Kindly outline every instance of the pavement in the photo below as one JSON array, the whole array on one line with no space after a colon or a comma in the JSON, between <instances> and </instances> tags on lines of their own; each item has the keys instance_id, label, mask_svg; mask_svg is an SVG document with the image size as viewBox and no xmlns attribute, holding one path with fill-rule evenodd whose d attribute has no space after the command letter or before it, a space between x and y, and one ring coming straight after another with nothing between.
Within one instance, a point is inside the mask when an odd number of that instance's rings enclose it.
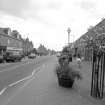
<instances>
[{"instance_id":1,"label":"pavement","mask_svg":"<svg viewBox=\"0 0 105 105\"><path fill-rule=\"evenodd\" d=\"M76 68L75 69L80 71L83 77L83 79L82 80L77 82L76 80L76 83L78 87L78 89L77 89L79 94L83 97L87 99L88 100L94 104L92 105L105 105L105 92L104 90L104 95L103 99L97 99L91 96L90 97L91 88L91 84L92 70L92 66L91 62L82 61L81 66L81 68L78 68L78 65L75 60L70 64L72 65Z\"/></svg>"},{"instance_id":2,"label":"pavement","mask_svg":"<svg viewBox=\"0 0 105 105\"><path fill-rule=\"evenodd\" d=\"M83 77L83 79L81 80L76 80L72 89L68 89L60 87L58 84L57 78L55 73L54 71L56 66L57 60L58 59L53 58L53 59L49 61L45 64L43 66L36 74L21 87L18 90L13 96L9 98L7 102L4 104L2 105L104 105L105 103L104 99L102 100L97 100L93 98L90 96L91 78L91 64L87 62L82 62L82 67L80 68L78 68L78 66L75 60L74 59L72 63L70 63L75 69L80 71Z\"/></svg>"}]
</instances>

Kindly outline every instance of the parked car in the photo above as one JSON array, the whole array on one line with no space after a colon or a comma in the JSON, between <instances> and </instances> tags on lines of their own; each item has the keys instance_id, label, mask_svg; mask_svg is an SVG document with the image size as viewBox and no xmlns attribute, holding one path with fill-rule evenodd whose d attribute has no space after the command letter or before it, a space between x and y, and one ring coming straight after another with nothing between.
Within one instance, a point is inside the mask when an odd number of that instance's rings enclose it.
<instances>
[{"instance_id":1,"label":"parked car","mask_svg":"<svg viewBox=\"0 0 105 105\"><path fill-rule=\"evenodd\" d=\"M6 52L6 56L5 57L6 61L14 61L12 62L17 61L21 61L22 57L23 56L19 53L21 52L15 51L11 51L9 52L10 51Z\"/></svg>"},{"instance_id":2,"label":"parked car","mask_svg":"<svg viewBox=\"0 0 105 105\"><path fill-rule=\"evenodd\" d=\"M28 55L28 58L32 59L36 58L36 55L34 53L30 53L32 54Z\"/></svg>"}]
</instances>

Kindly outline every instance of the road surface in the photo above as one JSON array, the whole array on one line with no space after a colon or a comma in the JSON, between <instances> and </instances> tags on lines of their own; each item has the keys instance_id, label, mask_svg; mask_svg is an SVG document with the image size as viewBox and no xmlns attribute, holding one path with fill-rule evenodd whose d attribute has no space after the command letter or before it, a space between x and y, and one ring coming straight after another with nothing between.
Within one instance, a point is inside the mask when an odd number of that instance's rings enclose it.
<instances>
[{"instance_id":1,"label":"road surface","mask_svg":"<svg viewBox=\"0 0 105 105\"><path fill-rule=\"evenodd\" d=\"M2 95L2 94L5 90L6 89L12 86L13 85L17 84L18 82L27 80L31 75L32 77L32 74L36 69L44 64L44 61L45 63L48 59L49 61L49 57L38 57L35 59L31 59L20 61L22 62L10 63L0 64L0 95Z\"/></svg>"},{"instance_id":2,"label":"road surface","mask_svg":"<svg viewBox=\"0 0 105 105\"><path fill-rule=\"evenodd\" d=\"M57 78L54 72L54 71L57 61L56 57L52 56L49 57L45 57L35 60L29 61L27 61L31 63L27 64L26 62L25 66L21 66L21 70L19 69L20 67L18 67L18 70L16 69L13 70L20 71L22 71L20 70L24 71L23 74L27 74L27 71L30 70L30 73L28 71L28 75L31 74L33 72L33 74L31 77L23 81L13 85L7 88L0 97L0 105L104 105L104 101L102 102L98 101L90 96L90 91L91 73L91 66L85 63L81 64L83 65L81 69L78 69L78 68L75 61L72 62L74 63L70 64L76 68L74 69L76 69L80 70L83 76L83 80L76 81L72 89L68 89L60 87L58 84ZM4 71L5 73L5 69L1 71ZM26 69L23 70L23 67L24 68ZM33 70L34 69L35 72L34 73ZM26 75L22 76L25 77ZM37 62L39 63L34 63ZM10 69L9 71L11 71ZM20 76L20 73L19 74Z\"/></svg>"}]
</instances>

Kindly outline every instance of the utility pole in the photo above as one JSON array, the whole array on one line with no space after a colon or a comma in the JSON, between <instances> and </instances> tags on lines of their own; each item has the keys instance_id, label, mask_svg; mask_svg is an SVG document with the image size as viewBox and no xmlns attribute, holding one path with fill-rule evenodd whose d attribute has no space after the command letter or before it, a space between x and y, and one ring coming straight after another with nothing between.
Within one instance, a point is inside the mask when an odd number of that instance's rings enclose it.
<instances>
[{"instance_id":1,"label":"utility pole","mask_svg":"<svg viewBox=\"0 0 105 105\"><path fill-rule=\"evenodd\" d=\"M69 26L67 30L68 34L68 46L70 43L70 33L71 31Z\"/></svg>"}]
</instances>

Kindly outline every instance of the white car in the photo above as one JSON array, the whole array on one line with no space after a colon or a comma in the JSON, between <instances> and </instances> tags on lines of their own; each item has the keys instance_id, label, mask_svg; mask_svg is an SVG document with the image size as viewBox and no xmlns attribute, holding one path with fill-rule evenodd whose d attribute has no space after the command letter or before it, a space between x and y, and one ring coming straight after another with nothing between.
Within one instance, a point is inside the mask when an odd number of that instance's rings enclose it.
<instances>
[{"instance_id":1,"label":"white car","mask_svg":"<svg viewBox=\"0 0 105 105\"><path fill-rule=\"evenodd\" d=\"M32 54L28 55L28 59L29 58L33 59L37 57L36 56L34 53L30 53Z\"/></svg>"},{"instance_id":2,"label":"white car","mask_svg":"<svg viewBox=\"0 0 105 105\"><path fill-rule=\"evenodd\" d=\"M57 55L55 56L60 57L61 55L61 53L57 53Z\"/></svg>"}]
</instances>

